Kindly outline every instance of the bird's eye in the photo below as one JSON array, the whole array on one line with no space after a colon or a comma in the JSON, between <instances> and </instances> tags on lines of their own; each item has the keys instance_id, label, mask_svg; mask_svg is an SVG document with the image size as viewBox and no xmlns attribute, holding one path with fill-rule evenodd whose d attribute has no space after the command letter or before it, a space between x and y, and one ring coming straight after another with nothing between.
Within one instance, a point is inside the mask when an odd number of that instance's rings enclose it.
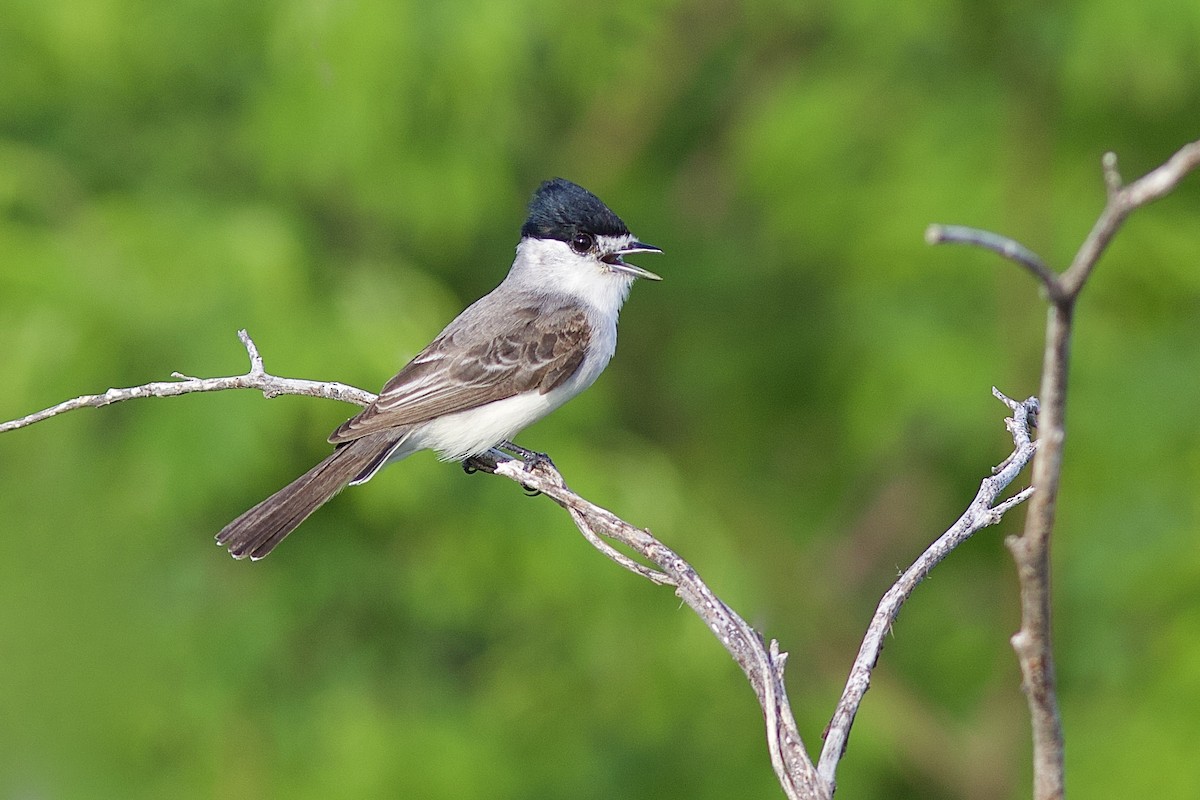
<instances>
[{"instance_id":1,"label":"bird's eye","mask_svg":"<svg viewBox=\"0 0 1200 800\"><path fill-rule=\"evenodd\" d=\"M579 233L571 240L570 245L573 250L578 254L583 255L590 251L593 247L595 243L595 239L591 234L585 233Z\"/></svg>"}]
</instances>

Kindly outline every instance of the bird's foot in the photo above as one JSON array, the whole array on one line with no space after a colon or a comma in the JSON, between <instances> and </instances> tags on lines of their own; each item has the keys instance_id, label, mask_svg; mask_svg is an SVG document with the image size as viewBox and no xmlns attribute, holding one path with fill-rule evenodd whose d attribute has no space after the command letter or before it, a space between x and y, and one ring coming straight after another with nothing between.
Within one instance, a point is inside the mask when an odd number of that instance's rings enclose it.
<instances>
[{"instance_id":1,"label":"bird's foot","mask_svg":"<svg viewBox=\"0 0 1200 800\"><path fill-rule=\"evenodd\" d=\"M526 471L531 471L539 465L544 465L552 469L555 468L551 458L545 453L529 450L509 441L503 441L496 446L498 450L517 456L523 461Z\"/></svg>"},{"instance_id":2,"label":"bird's foot","mask_svg":"<svg viewBox=\"0 0 1200 800\"><path fill-rule=\"evenodd\" d=\"M523 461L525 472L531 472L539 465L544 465L551 469L555 469L553 462L547 454L526 449L510 441L502 441L495 449L501 452L518 456ZM542 493L538 490L524 485L527 496L534 497Z\"/></svg>"},{"instance_id":3,"label":"bird's foot","mask_svg":"<svg viewBox=\"0 0 1200 800\"><path fill-rule=\"evenodd\" d=\"M545 465L551 469L555 469L554 465L549 456L544 453L528 450L505 440L485 453L478 456L473 456L464 460L461 465L465 473L470 474L481 471L494 473L496 466L499 462L508 460L511 455L517 456L523 463L526 472L531 472L540 464ZM524 487L528 496L536 496L542 492L526 485Z\"/></svg>"}]
</instances>

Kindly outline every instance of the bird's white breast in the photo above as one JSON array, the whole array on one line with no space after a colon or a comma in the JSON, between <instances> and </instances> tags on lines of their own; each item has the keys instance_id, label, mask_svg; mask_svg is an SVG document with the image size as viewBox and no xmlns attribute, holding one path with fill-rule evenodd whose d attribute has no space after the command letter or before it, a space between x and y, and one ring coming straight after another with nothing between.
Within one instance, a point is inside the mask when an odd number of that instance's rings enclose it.
<instances>
[{"instance_id":1,"label":"bird's white breast","mask_svg":"<svg viewBox=\"0 0 1200 800\"><path fill-rule=\"evenodd\" d=\"M545 394L533 391L496 401L471 409L442 416L416 427L396 457L400 457L421 449L433 449L441 460L461 460L484 452L503 441L510 440L527 426L541 419L590 386L599 376L613 356L616 344L616 319L597 319L598 314L590 314L593 328L588 353L574 374L561 384Z\"/></svg>"}]
</instances>

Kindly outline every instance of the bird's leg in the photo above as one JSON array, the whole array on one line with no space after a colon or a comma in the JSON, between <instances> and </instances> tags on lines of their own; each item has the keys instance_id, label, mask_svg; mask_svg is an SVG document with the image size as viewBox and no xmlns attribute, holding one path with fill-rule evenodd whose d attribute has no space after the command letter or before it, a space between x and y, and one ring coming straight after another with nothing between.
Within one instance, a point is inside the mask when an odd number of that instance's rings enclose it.
<instances>
[{"instance_id":1,"label":"bird's leg","mask_svg":"<svg viewBox=\"0 0 1200 800\"><path fill-rule=\"evenodd\" d=\"M528 450L505 440L483 454L465 459L461 465L466 474L472 474L479 471L494 473L498 461L509 460L510 454L518 456L522 460L525 471L531 471L539 464L544 464L554 469L553 461L546 454ZM529 496L536 496L542 492L525 485L525 489Z\"/></svg>"},{"instance_id":2,"label":"bird's leg","mask_svg":"<svg viewBox=\"0 0 1200 800\"><path fill-rule=\"evenodd\" d=\"M553 462L547 454L526 449L510 441L505 441L500 443L496 449L503 451L506 450L521 457L526 471L531 472L538 464L543 464L554 470ZM527 496L534 497L540 495L541 491L528 486L523 486Z\"/></svg>"},{"instance_id":3,"label":"bird's leg","mask_svg":"<svg viewBox=\"0 0 1200 800\"><path fill-rule=\"evenodd\" d=\"M532 471L538 464L543 464L550 468L554 468L554 464L548 455L545 453L529 450L518 445L510 441L501 441L495 449L515 455L521 458L527 471Z\"/></svg>"}]
</instances>

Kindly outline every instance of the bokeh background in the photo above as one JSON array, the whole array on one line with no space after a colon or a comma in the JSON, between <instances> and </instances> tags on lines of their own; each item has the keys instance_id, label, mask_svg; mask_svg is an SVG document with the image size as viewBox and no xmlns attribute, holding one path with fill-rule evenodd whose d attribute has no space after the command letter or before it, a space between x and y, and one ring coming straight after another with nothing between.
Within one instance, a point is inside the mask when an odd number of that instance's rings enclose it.
<instances>
[{"instance_id":1,"label":"bokeh background","mask_svg":"<svg viewBox=\"0 0 1200 800\"><path fill-rule=\"evenodd\" d=\"M1200 5L1187 0L1032 2L500 2L7 0L0 11L0 418L13 418L75 395L187 374L227 376L248 366L234 332L248 327L275 374L344 381L374 390L462 308L504 276L529 195L542 179L561 174L593 189L664 255L641 260L666 280L637 286L624 312L617 358L595 388L521 437L553 455L574 489L675 546L735 608L789 651L792 704L814 753L872 609L897 572L962 511L984 474L1010 450L992 384L1018 397L1036 392L1045 309L1029 276L985 253L922 244L928 222L975 224L1013 235L1062 267L1103 205L1100 154L1113 149L1132 178L1200 135ZM224 523L323 457L327 432L355 410L327 401L227 392L82 410L0 438L0 798L779 798L752 692L723 650L670 592L638 580L594 553L558 508L508 483L418 455L325 507L265 563L234 563L210 538ZM1057 647L1071 792L1080 796L1192 797L1200 777L1200 177L1134 217L1101 265L1079 308L1060 525L1055 542ZM1018 625L1014 571L1001 540L1021 523L1019 512L956 552L915 595L895 629L841 766L839 797L1015 799L1029 795L1029 724L1008 637Z\"/></svg>"}]
</instances>

